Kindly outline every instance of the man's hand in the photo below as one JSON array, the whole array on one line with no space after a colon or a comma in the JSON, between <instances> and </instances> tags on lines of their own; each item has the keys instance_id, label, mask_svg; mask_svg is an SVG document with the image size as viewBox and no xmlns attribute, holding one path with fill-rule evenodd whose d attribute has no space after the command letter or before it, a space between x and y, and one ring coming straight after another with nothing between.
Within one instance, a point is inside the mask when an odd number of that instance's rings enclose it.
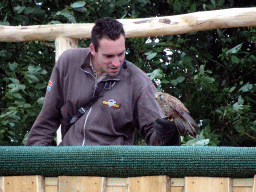
<instances>
[{"instance_id":1,"label":"man's hand","mask_svg":"<svg viewBox=\"0 0 256 192\"><path fill-rule=\"evenodd\" d=\"M155 129L156 133L157 136L162 143L163 146L181 146L180 135L177 128L175 124L172 120L165 118L158 118L153 124L153 128Z\"/></svg>"}]
</instances>

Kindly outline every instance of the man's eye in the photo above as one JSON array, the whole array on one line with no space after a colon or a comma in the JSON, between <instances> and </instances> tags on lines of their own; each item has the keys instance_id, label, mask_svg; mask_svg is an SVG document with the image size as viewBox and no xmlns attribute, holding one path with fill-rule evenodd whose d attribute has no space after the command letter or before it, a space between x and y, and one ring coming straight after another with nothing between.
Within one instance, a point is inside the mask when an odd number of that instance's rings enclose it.
<instances>
[{"instance_id":1,"label":"man's eye","mask_svg":"<svg viewBox=\"0 0 256 192\"><path fill-rule=\"evenodd\" d=\"M113 58L113 55L106 55L106 58Z\"/></svg>"}]
</instances>

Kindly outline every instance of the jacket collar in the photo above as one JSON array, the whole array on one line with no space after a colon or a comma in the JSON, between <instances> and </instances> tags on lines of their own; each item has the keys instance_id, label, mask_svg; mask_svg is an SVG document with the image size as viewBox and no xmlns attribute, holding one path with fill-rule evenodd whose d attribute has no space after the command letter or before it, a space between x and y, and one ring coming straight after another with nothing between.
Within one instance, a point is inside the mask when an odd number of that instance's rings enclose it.
<instances>
[{"instance_id":1,"label":"jacket collar","mask_svg":"<svg viewBox=\"0 0 256 192\"><path fill-rule=\"evenodd\" d=\"M93 73L92 69L90 65L90 61L91 55L90 50L86 56L85 60L81 66L81 69L89 73L93 76L94 76ZM114 77L108 76L110 75L106 75L101 81L120 81L125 69L123 65L122 66L120 72Z\"/></svg>"}]
</instances>

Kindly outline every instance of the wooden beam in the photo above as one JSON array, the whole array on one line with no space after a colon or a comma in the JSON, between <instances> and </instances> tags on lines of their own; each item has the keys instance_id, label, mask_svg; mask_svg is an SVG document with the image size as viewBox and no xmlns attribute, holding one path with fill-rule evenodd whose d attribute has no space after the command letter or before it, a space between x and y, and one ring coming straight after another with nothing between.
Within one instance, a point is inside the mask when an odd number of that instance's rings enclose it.
<instances>
[{"instance_id":1,"label":"wooden beam","mask_svg":"<svg viewBox=\"0 0 256 192\"><path fill-rule=\"evenodd\" d=\"M105 186L106 178L102 177L94 177L76 176L61 176L59 177L58 178L58 191L63 192L81 191L96 192L100 192L105 191Z\"/></svg>"},{"instance_id":2,"label":"wooden beam","mask_svg":"<svg viewBox=\"0 0 256 192\"><path fill-rule=\"evenodd\" d=\"M25 192L23 191L30 192L44 192L44 177L42 176L37 175L33 176L10 176L2 177L3 189L0 191L5 192Z\"/></svg>"},{"instance_id":3,"label":"wooden beam","mask_svg":"<svg viewBox=\"0 0 256 192\"><path fill-rule=\"evenodd\" d=\"M171 192L171 185L170 178L167 176L146 176L142 177L133 177L129 178L129 192Z\"/></svg>"},{"instance_id":4,"label":"wooden beam","mask_svg":"<svg viewBox=\"0 0 256 192\"><path fill-rule=\"evenodd\" d=\"M55 39L55 46L56 50L55 55L55 61L57 62L58 59L61 54L68 49L76 48L78 45L78 40L76 39L72 39L74 38L60 36ZM61 140L61 126L60 126L57 131L57 145L61 142L62 138Z\"/></svg>"},{"instance_id":5,"label":"wooden beam","mask_svg":"<svg viewBox=\"0 0 256 192\"><path fill-rule=\"evenodd\" d=\"M185 177L185 181L184 192L216 192L214 191L223 192L232 192L232 180L231 178L217 177Z\"/></svg>"},{"instance_id":6,"label":"wooden beam","mask_svg":"<svg viewBox=\"0 0 256 192\"><path fill-rule=\"evenodd\" d=\"M174 35L215 29L222 28L245 27L249 27L256 26L256 8L232 8L230 9L217 10L209 11L205 11L186 14L171 16L134 19L120 19L119 21L123 23L126 34L126 38L155 36L166 35ZM0 42L5 42L36 41L53 40L60 36L68 37L77 39L82 38L90 38L91 30L94 25L93 23L85 23L83 24L67 24L45 25L23 26L0 26Z\"/></svg>"}]
</instances>

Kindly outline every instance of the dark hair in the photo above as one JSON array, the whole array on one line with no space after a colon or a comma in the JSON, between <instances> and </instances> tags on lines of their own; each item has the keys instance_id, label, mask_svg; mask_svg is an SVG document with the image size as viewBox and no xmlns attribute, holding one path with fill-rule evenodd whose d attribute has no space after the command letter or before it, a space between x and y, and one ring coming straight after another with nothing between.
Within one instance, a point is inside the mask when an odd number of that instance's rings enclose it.
<instances>
[{"instance_id":1,"label":"dark hair","mask_svg":"<svg viewBox=\"0 0 256 192\"><path fill-rule=\"evenodd\" d=\"M112 40L116 40L120 37L121 33L124 37L125 36L125 32L122 23L121 23L115 19L111 18L107 17L109 18L104 18L98 19L95 23L95 25L92 30L91 35L91 41L95 48L95 51L97 51L99 46L99 42L103 37L108 38Z\"/></svg>"}]
</instances>

